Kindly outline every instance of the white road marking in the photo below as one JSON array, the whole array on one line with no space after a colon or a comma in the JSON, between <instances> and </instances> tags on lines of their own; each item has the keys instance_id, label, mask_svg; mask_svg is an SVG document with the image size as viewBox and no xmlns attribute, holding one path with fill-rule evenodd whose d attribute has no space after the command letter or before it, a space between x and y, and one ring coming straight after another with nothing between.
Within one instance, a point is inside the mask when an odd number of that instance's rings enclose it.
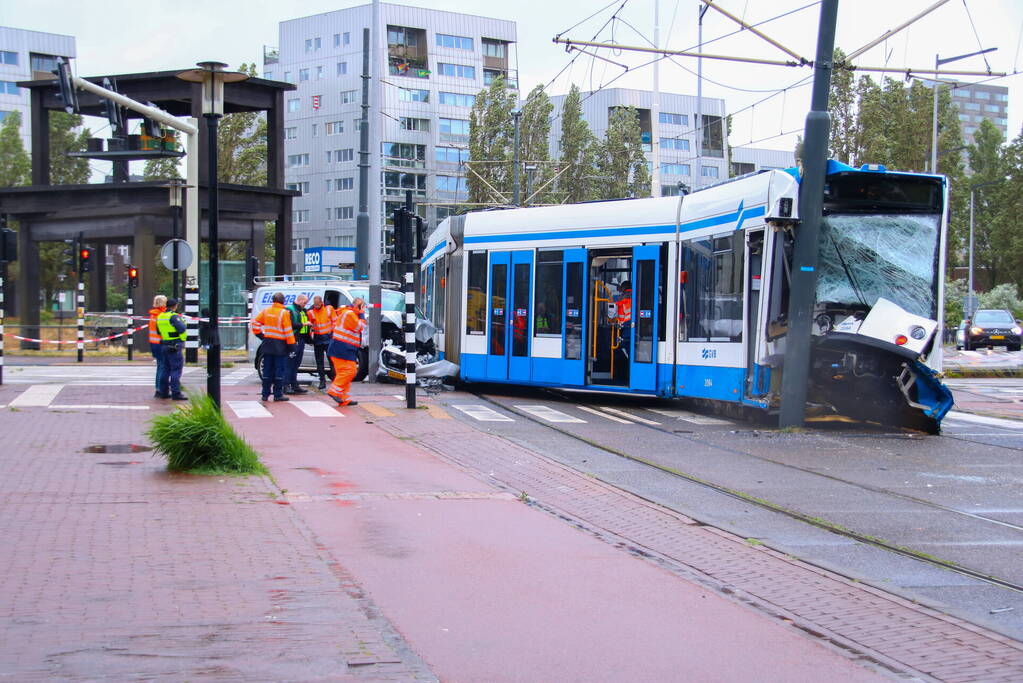
<instances>
[{"instance_id":1,"label":"white road marking","mask_svg":"<svg viewBox=\"0 0 1023 683\"><path fill-rule=\"evenodd\" d=\"M129 410L149 410L149 406L139 405L125 405L103 404L70 404L64 405L50 404L48 408L54 410L94 409Z\"/></svg>"},{"instance_id":2,"label":"white road marking","mask_svg":"<svg viewBox=\"0 0 1023 683\"><path fill-rule=\"evenodd\" d=\"M582 410L615 422L626 424L635 424L629 420L624 419L608 414L587 406L577 405L576 407Z\"/></svg>"},{"instance_id":3,"label":"white road marking","mask_svg":"<svg viewBox=\"0 0 1023 683\"><path fill-rule=\"evenodd\" d=\"M651 425L660 426L659 422L647 419L628 412L607 406L598 406L603 411L613 413L620 416L646 424Z\"/></svg>"},{"instance_id":4,"label":"white road marking","mask_svg":"<svg viewBox=\"0 0 1023 683\"><path fill-rule=\"evenodd\" d=\"M339 412L328 404L315 400L298 401L292 400L291 404L300 410L306 415L310 417L345 417L345 415Z\"/></svg>"},{"instance_id":5,"label":"white road marking","mask_svg":"<svg viewBox=\"0 0 1023 683\"><path fill-rule=\"evenodd\" d=\"M238 418L269 418L273 415L258 401L227 401L228 405Z\"/></svg>"},{"instance_id":6,"label":"white road marking","mask_svg":"<svg viewBox=\"0 0 1023 683\"><path fill-rule=\"evenodd\" d=\"M650 408L651 411L660 415L690 422L697 424L713 425L732 424L730 421L712 417L701 415L687 411L679 410Z\"/></svg>"},{"instance_id":7,"label":"white road marking","mask_svg":"<svg viewBox=\"0 0 1023 683\"><path fill-rule=\"evenodd\" d=\"M470 404L468 405L452 405L452 407L479 421L487 421L514 422L514 419L501 414L488 407L479 405Z\"/></svg>"},{"instance_id":8,"label":"white road marking","mask_svg":"<svg viewBox=\"0 0 1023 683\"><path fill-rule=\"evenodd\" d=\"M395 394L396 395L391 395L395 398L401 400L405 400L406 398L406 396L405 395L401 395Z\"/></svg>"},{"instance_id":9,"label":"white road marking","mask_svg":"<svg viewBox=\"0 0 1023 683\"><path fill-rule=\"evenodd\" d=\"M1023 422L1014 420L977 415L955 411L951 411L946 414L946 419L951 419L985 425L1001 427L1008 429L1019 430L1023 429Z\"/></svg>"},{"instance_id":10,"label":"white road marking","mask_svg":"<svg viewBox=\"0 0 1023 683\"><path fill-rule=\"evenodd\" d=\"M545 405L514 405L515 408L523 411L543 420L554 423L586 423L586 421L559 411Z\"/></svg>"},{"instance_id":11,"label":"white road marking","mask_svg":"<svg viewBox=\"0 0 1023 683\"><path fill-rule=\"evenodd\" d=\"M40 385L37 384L29 387L16 398L9 403L10 407L46 407L51 403L65 386L64 384Z\"/></svg>"}]
</instances>

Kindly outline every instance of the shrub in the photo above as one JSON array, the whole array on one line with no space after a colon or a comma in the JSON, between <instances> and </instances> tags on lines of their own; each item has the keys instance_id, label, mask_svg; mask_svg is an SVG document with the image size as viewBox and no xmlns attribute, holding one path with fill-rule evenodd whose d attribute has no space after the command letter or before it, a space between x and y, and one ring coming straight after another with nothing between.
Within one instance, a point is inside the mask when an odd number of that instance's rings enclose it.
<instances>
[{"instance_id":1,"label":"shrub","mask_svg":"<svg viewBox=\"0 0 1023 683\"><path fill-rule=\"evenodd\" d=\"M260 461L258 455L241 437L237 435L207 395L193 396L188 406L165 415L154 416L146 436L153 442L155 452L167 458L168 470L178 472L189 472L201 474L267 474L267 469Z\"/></svg>"}]
</instances>

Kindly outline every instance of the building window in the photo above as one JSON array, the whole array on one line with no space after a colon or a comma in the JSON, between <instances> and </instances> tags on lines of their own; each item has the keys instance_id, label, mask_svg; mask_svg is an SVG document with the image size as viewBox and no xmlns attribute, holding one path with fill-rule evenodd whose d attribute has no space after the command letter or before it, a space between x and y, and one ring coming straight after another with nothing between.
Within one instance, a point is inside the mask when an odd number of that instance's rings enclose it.
<instances>
[{"instance_id":1,"label":"building window","mask_svg":"<svg viewBox=\"0 0 1023 683\"><path fill-rule=\"evenodd\" d=\"M346 75L348 72L347 66L347 62L337 62L337 75Z\"/></svg>"},{"instance_id":2,"label":"building window","mask_svg":"<svg viewBox=\"0 0 1023 683\"><path fill-rule=\"evenodd\" d=\"M286 183L286 188L289 190L299 191L304 195L309 194L310 183L307 181L300 182Z\"/></svg>"},{"instance_id":3,"label":"building window","mask_svg":"<svg viewBox=\"0 0 1023 683\"><path fill-rule=\"evenodd\" d=\"M475 79L475 67L467 65L444 63L438 63L438 71L440 75L456 77L468 79Z\"/></svg>"},{"instance_id":4,"label":"building window","mask_svg":"<svg viewBox=\"0 0 1023 683\"><path fill-rule=\"evenodd\" d=\"M263 74L263 78L267 80L273 80L273 75L272 71L264 71Z\"/></svg>"},{"instance_id":5,"label":"building window","mask_svg":"<svg viewBox=\"0 0 1023 683\"><path fill-rule=\"evenodd\" d=\"M502 70L488 69L483 69L483 79L485 85L490 85L499 77L505 79L507 87L516 87L515 82L509 80L507 72Z\"/></svg>"},{"instance_id":6,"label":"building window","mask_svg":"<svg viewBox=\"0 0 1023 683\"><path fill-rule=\"evenodd\" d=\"M999 102L1008 103L1008 95L1004 93L996 93L994 97L995 101Z\"/></svg>"},{"instance_id":7,"label":"building window","mask_svg":"<svg viewBox=\"0 0 1023 683\"><path fill-rule=\"evenodd\" d=\"M990 93L986 91L978 91L980 90L974 92L974 98L982 100L991 100Z\"/></svg>"},{"instance_id":8,"label":"building window","mask_svg":"<svg viewBox=\"0 0 1023 683\"><path fill-rule=\"evenodd\" d=\"M399 122L400 127L405 130L429 132L429 119L424 118L406 117L400 117Z\"/></svg>"},{"instance_id":9,"label":"building window","mask_svg":"<svg viewBox=\"0 0 1023 683\"><path fill-rule=\"evenodd\" d=\"M51 72L57 69L57 57L53 55L30 53L30 66L32 71Z\"/></svg>"},{"instance_id":10,"label":"building window","mask_svg":"<svg viewBox=\"0 0 1023 683\"><path fill-rule=\"evenodd\" d=\"M293 83L292 79L291 72L289 71L285 71L283 77L284 82Z\"/></svg>"},{"instance_id":11,"label":"building window","mask_svg":"<svg viewBox=\"0 0 1023 683\"><path fill-rule=\"evenodd\" d=\"M744 162L731 162L731 172L732 176L739 176L755 172L755 164Z\"/></svg>"},{"instance_id":12,"label":"building window","mask_svg":"<svg viewBox=\"0 0 1023 683\"><path fill-rule=\"evenodd\" d=\"M462 138L463 137L467 138L469 134L469 121L461 119L440 118L439 121L440 132L443 140L445 135L450 137L448 139Z\"/></svg>"},{"instance_id":13,"label":"building window","mask_svg":"<svg viewBox=\"0 0 1023 683\"><path fill-rule=\"evenodd\" d=\"M313 137L317 137L318 133L318 125L317 123L313 123L312 125L311 123L311 136Z\"/></svg>"},{"instance_id":14,"label":"building window","mask_svg":"<svg viewBox=\"0 0 1023 683\"><path fill-rule=\"evenodd\" d=\"M405 196L407 190L411 190L417 196L426 196L426 175L406 172L392 171L385 171L381 175L385 195L397 196L401 197Z\"/></svg>"},{"instance_id":15,"label":"building window","mask_svg":"<svg viewBox=\"0 0 1023 683\"><path fill-rule=\"evenodd\" d=\"M701 166L701 176L704 177L715 178L719 178L719 171L718 167L714 166Z\"/></svg>"},{"instance_id":16,"label":"building window","mask_svg":"<svg viewBox=\"0 0 1023 683\"><path fill-rule=\"evenodd\" d=\"M399 88L399 100L409 102L428 102L430 92L429 90L421 89Z\"/></svg>"},{"instance_id":17,"label":"building window","mask_svg":"<svg viewBox=\"0 0 1023 683\"><path fill-rule=\"evenodd\" d=\"M455 195L467 195L468 191L466 178L453 176L436 175L436 185L438 194Z\"/></svg>"},{"instance_id":18,"label":"building window","mask_svg":"<svg viewBox=\"0 0 1023 683\"><path fill-rule=\"evenodd\" d=\"M335 121L331 122L325 122L325 135L329 136L342 134L344 132L343 121Z\"/></svg>"},{"instance_id":19,"label":"building window","mask_svg":"<svg viewBox=\"0 0 1023 683\"><path fill-rule=\"evenodd\" d=\"M974 127L965 127L963 130L964 134L968 135L972 135L978 130Z\"/></svg>"},{"instance_id":20,"label":"building window","mask_svg":"<svg viewBox=\"0 0 1023 683\"><path fill-rule=\"evenodd\" d=\"M340 94L340 103L343 104L355 103L358 102L358 90L349 90L347 91L342 91Z\"/></svg>"},{"instance_id":21,"label":"building window","mask_svg":"<svg viewBox=\"0 0 1023 683\"><path fill-rule=\"evenodd\" d=\"M703 129L702 155L712 157L724 158L724 121L722 117L714 115L703 115L702 123Z\"/></svg>"},{"instance_id":22,"label":"building window","mask_svg":"<svg viewBox=\"0 0 1023 683\"><path fill-rule=\"evenodd\" d=\"M676 175L689 176L691 172L690 164L670 163L665 164L661 164L661 173L664 175Z\"/></svg>"},{"instance_id":23,"label":"building window","mask_svg":"<svg viewBox=\"0 0 1023 683\"><path fill-rule=\"evenodd\" d=\"M413 168L425 168L426 146L421 144L385 142L381 144L383 165Z\"/></svg>"},{"instance_id":24,"label":"building window","mask_svg":"<svg viewBox=\"0 0 1023 683\"><path fill-rule=\"evenodd\" d=\"M464 148L437 146L435 149L435 158L437 162L448 163L461 163L469 161L469 150Z\"/></svg>"},{"instance_id":25,"label":"building window","mask_svg":"<svg viewBox=\"0 0 1023 683\"><path fill-rule=\"evenodd\" d=\"M303 68L299 70L299 81L301 82L309 80L309 68Z\"/></svg>"},{"instance_id":26,"label":"building window","mask_svg":"<svg viewBox=\"0 0 1023 683\"><path fill-rule=\"evenodd\" d=\"M682 151L690 151L690 144L688 139L670 138L660 138L659 145L661 149L677 150Z\"/></svg>"},{"instance_id":27,"label":"building window","mask_svg":"<svg viewBox=\"0 0 1023 683\"><path fill-rule=\"evenodd\" d=\"M309 153L304 154L288 155L288 166L291 167L309 166Z\"/></svg>"},{"instance_id":28,"label":"building window","mask_svg":"<svg viewBox=\"0 0 1023 683\"><path fill-rule=\"evenodd\" d=\"M309 209L293 210L293 223L305 223L309 221ZM293 241L296 242L302 242L304 239L307 243L309 238L298 238ZM294 247L297 249L304 248L304 246Z\"/></svg>"},{"instance_id":29,"label":"building window","mask_svg":"<svg viewBox=\"0 0 1023 683\"><path fill-rule=\"evenodd\" d=\"M506 57L506 43L498 41L483 39L482 42L482 51L484 56L502 59Z\"/></svg>"},{"instance_id":30,"label":"building window","mask_svg":"<svg viewBox=\"0 0 1023 683\"><path fill-rule=\"evenodd\" d=\"M1002 109L997 105L986 104L988 105L984 105L984 111L990 113L999 113Z\"/></svg>"},{"instance_id":31,"label":"building window","mask_svg":"<svg viewBox=\"0 0 1023 683\"><path fill-rule=\"evenodd\" d=\"M961 122L969 122L971 118L969 115L965 114L959 114L958 117Z\"/></svg>"},{"instance_id":32,"label":"building window","mask_svg":"<svg viewBox=\"0 0 1023 683\"><path fill-rule=\"evenodd\" d=\"M444 47L472 51L474 48L472 38L442 34L436 34L436 45L439 47Z\"/></svg>"},{"instance_id":33,"label":"building window","mask_svg":"<svg viewBox=\"0 0 1023 683\"><path fill-rule=\"evenodd\" d=\"M334 34L333 37L333 43L334 47L340 47L341 45L341 34Z\"/></svg>"},{"instance_id":34,"label":"building window","mask_svg":"<svg viewBox=\"0 0 1023 683\"><path fill-rule=\"evenodd\" d=\"M305 51L310 52L321 49L322 44L320 36L312 39L305 39Z\"/></svg>"},{"instance_id":35,"label":"building window","mask_svg":"<svg viewBox=\"0 0 1023 683\"><path fill-rule=\"evenodd\" d=\"M963 104L965 109L971 111L981 111L981 104L974 102L967 102Z\"/></svg>"},{"instance_id":36,"label":"building window","mask_svg":"<svg viewBox=\"0 0 1023 683\"><path fill-rule=\"evenodd\" d=\"M664 124L673 125L688 126L689 124L688 116L689 115L663 112L659 112L659 123Z\"/></svg>"},{"instance_id":37,"label":"building window","mask_svg":"<svg viewBox=\"0 0 1023 683\"><path fill-rule=\"evenodd\" d=\"M334 161L338 163L354 161L354 151L352 147L347 149L342 149L334 150Z\"/></svg>"},{"instance_id":38,"label":"building window","mask_svg":"<svg viewBox=\"0 0 1023 683\"><path fill-rule=\"evenodd\" d=\"M362 130L362 122L361 117L353 119L353 131L358 132Z\"/></svg>"},{"instance_id":39,"label":"building window","mask_svg":"<svg viewBox=\"0 0 1023 683\"><path fill-rule=\"evenodd\" d=\"M439 92L440 103L448 105L470 108L474 106L475 102L475 95L447 92Z\"/></svg>"},{"instance_id":40,"label":"building window","mask_svg":"<svg viewBox=\"0 0 1023 683\"><path fill-rule=\"evenodd\" d=\"M288 99L288 112L296 112L300 111L300 99L297 98L293 99Z\"/></svg>"},{"instance_id":41,"label":"building window","mask_svg":"<svg viewBox=\"0 0 1023 683\"><path fill-rule=\"evenodd\" d=\"M12 113L12 111L8 111L0 110L0 123L2 123L6 117Z\"/></svg>"},{"instance_id":42,"label":"building window","mask_svg":"<svg viewBox=\"0 0 1023 683\"><path fill-rule=\"evenodd\" d=\"M317 80L323 79L324 75L324 71L322 66L317 66L316 69L316 76Z\"/></svg>"},{"instance_id":43,"label":"building window","mask_svg":"<svg viewBox=\"0 0 1023 683\"><path fill-rule=\"evenodd\" d=\"M0 81L0 94L10 94L17 95L20 93L20 89L16 84L16 82L10 81Z\"/></svg>"},{"instance_id":44,"label":"building window","mask_svg":"<svg viewBox=\"0 0 1023 683\"><path fill-rule=\"evenodd\" d=\"M344 177L342 178L338 178L334 180L335 186L336 191L349 191L354 189L354 177Z\"/></svg>"},{"instance_id":45,"label":"building window","mask_svg":"<svg viewBox=\"0 0 1023 683\"><path fill-rule=\"evenodd\" d=\"M354 207L350 206L343 207L335 207L335 218L339 220L351 219L354 218Z\"/></svg>"},{"instance_id":46,"label":"building window","mask_svg":"<svg viewBox=\"0 0 1023 683\"><path fill-rule=\"evenodd\" d=\"M994 120L996 124L1000 126L1007 127L1008 122L1007 118L995 118Z\"/></svg>"},{"instance_id":47,"label":"building window","mask_svg":"<svg viewBox=\"0 0 1023 683\"><path fill-rule=\"evenodd\" d=\"M350 43L350 33L345 31L342 35L342 39L343 45L349 45Z\"/></svg>"},{"instance_id":48,"label":"building window","mask_svg":"<svg viewBox=\"0 0 1023 683\"><path fill-rule=\"evenodd\" d=\"M0 51L0 64L14 65L18 65L18 53L13 51Z\"/></svg>"}]
</instances>

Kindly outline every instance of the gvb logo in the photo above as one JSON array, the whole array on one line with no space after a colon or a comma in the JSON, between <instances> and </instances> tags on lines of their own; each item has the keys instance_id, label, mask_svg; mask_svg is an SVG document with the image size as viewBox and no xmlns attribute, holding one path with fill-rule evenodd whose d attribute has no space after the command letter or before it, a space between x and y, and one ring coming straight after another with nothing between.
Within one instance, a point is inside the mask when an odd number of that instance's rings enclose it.
<instances>
[{"instance_id":1,"label":"gvb logo","mask_svg":"<svg viewBox=\"0 0 1023 683\"><path fill-rule=\"evenodd\" d=\"M709 348L705 348L701 349L701 359L717 359L717 350Z\"/></svg>"}]
</instances>

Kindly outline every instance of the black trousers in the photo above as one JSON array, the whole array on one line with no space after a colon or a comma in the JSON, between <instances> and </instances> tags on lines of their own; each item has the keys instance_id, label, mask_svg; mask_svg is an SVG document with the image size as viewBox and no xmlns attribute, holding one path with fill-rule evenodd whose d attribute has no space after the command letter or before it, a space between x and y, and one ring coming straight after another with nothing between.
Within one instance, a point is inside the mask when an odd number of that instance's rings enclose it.
<instances>
[{"instance_id":1,"label":"black trousers","mask_svg":"<svg viewBox=\"0 0 1023 683\"><path fill-rule=\"evenodd\" d=\"M333 372L332 365L325 362L326 353L329 346L329 342L326 344L314 344L314 353L318 376L321 383L326 383L326 378L333 379Z\"/></svg>"}]
</instances>

